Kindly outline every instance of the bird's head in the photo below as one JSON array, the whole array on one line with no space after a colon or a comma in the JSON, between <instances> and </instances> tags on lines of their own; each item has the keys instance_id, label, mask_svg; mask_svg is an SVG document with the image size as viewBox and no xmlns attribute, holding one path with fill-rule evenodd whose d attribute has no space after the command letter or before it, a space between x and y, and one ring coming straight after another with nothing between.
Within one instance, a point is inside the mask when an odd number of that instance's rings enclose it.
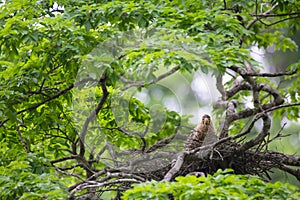
<instances>
[{"instance_id":1,"label":"bird's head","mask_svg":"<svg viewBox=\"0 0 300 200\"><path fill-rule=\"evenodd\" d=\"M206 126L210 125L211 121L211 119L209 115L208 114L204 114L206 115L203 115L202 120L202 124L206 125Z\"/></svg>"}]
</instances>

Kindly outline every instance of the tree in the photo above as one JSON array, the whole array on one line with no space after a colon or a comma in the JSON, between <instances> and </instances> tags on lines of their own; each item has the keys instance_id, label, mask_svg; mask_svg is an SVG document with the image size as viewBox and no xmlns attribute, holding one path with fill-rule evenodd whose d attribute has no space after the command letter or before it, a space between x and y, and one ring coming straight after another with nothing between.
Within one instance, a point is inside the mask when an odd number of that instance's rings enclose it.
<instances>
[{"instance_id":1,"label":"tree","mask_svg":"<svg viewBox=\"0 0 300 200\"><path fill-rule=\"evenodd\" d=\"M16 0L3 3L0 7L0 54L1 58L0 87L0 103L1 173L0 179L1 195L5 199L29 198L34 199L56 199L61 198L78 199L114 196L118 200L122 192L130 188L132 183L140 183L150 180L173 180L177 176L197 172L213 174L219 169L232 168L236 174L258 175L267 180L272 169L276 168L293 175L300 181L300 155L285 154L269 147L275 140L285 136L281 131L271 132L272 122L286 117L290 120L299 120L300 91L299 62L293 62L285 71L263 72L263 67L250 56L251 46L265 48L272 46L281 51L296 51L299 46L290 38L299 30L300 2L278 0L264 1L178 1L76 1L72 0L50 1L23 1ZM188 117L160 105L151 107L134 96L145 94L145 90L154 91L151 87L177 74L191 74L199 70L214 77L221 98L214 103L214 119L224 119L215 121L220 138L216 143L200 147L191 151L183 151L183 143L187 135L193 128ZM222 79L229 74L231 79L227 82ZM254 127L262 122L261 131ZM251 105L245 104L245 99L251 100Z\"/></svg>"}]
</instances>

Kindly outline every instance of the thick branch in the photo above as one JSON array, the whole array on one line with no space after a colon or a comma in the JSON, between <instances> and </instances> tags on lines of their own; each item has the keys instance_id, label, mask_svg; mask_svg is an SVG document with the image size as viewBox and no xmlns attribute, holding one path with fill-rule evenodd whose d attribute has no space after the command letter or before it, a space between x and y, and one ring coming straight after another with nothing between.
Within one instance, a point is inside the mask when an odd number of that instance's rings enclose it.
<instances>
[{"instance_id":1,"label":"thick branch","mask_svg":"<svg viewBox=\"0 0 300 200\"><path fill-rule=\"evenodd\" d=\"M217 76L216 80L216 84L217 88L220 93L222 97L222 100L226 100L227 98L223 83L222 75L221 73Z\"/></svg>"},{"instance_id":2,"label":"thick branch","mask_svg":"<svg viewBox=\"0 0 300 200\"><path fill-rule=\"evenodd\" d=\"M180 169L183 164L185 156L186 156L186 153L185 152L181 152L178 156L176 160L176 162L174 166L170 169L166 175L165 175L163 180L166 181L170 181L174 176Z\"/></svg>"},{"instance_id":3,"label":"thick branch","mask_svg":"<svg viewBox=\"0 0 300 200\"><path fill-rule=\"evenodd\" d=\"M233 101L229 101L231 102L228 102L226 112L226 116L223 124L221 125L223 126L220 133L220 138L224 138L228 136L229 128L230 124L233 120L232 116L235 112L236 104L238 102Z\"/></svg>"},{"instance_id":4,"label":"thick branch","mask_svg":"<svg viewBox=\"0 0 300 200\"><path fill-rule=\"evenodd\" d=\"M287 166L283 165L279 165L278 168L284 171L289 173L297 178L298 181L300 181L300 169L293 169Z\"/></svg>"},{"instance_id":5,"label":"thick branch","mask_svg":"<svg viewBox=\"0 0 300 200\"><path fill-rule=\"evenodd\" d=\"M246 109L232 115L234 121L235 120L236 120L249 117L263 110L266 110L278 105L282 104L284 101L279 92L273 88L266 84L259 84L251 77L247 76L247 71L239 67L235 66L232 66L229 68L238 73L249 83L251 88L253 92L253 97L255 108L251 109ZM274 101L270 103L262 105L260 104L259 97L259 92L260 90L264 91L270 94L274 97ZM250 87L245 85L244 87Z\"/></svg>"},{"instance_id":6,"label":"thick branch","mask_svg":"<svg viewBox=\"0 0 300 200\"><path fill-rule=\"evenodd\" d=\"M242 82L238 84L234 87L226 91L226 95L227 99L231 98L233 96L239 92L239 91L244 90L250 90L252 89L251 85L247 82Z\"/></svg>"},{"instance_id":7,"label":"thick branch","mask_svg":"<svg viewBox=\"0 0 300 200\"><path fill-rule=\"evenodd\" d=\"M252 76L265 77L275 77L288 75L292 75L296 73L298 71L294 70L296 71L284 72L268 73L252 72L247 72L242 75L248 76Z\"/></svg>"},{"instance_id":8,"label":"thick branch","mask_svg":"<svg viewBox=\"0 0 300 200\"><path fill-rule=\"evenodd\" d=\"M282 162L283 164L291 166L300 166L300 156L298 155L294 155L284 154L279 152L275 152L269 151L271 152L262 153L258 154L262 157L265 157L270 160L277 160Z\"/></svg>"},{"instance_id":9,"label":"thick branch","mask_svg":"<svg viewBox=\"0 0 300 200\"><path fill-rule=\"evenodd\" d=\"M106 86L106 74L104 74L100 81L101 82L101 86L103 94L103 95L98 104L96 108L90 114L86 119L79 137L80 139L80 156L83 157L85 152L85 138L88 128L89 123L94 119L101 109L105 102L107 98L109 93L108 92Z\"/></svg>"},{"instance_id":10,"label":"thick branch","mask_svg":"<svg viewBox=\"0 0 300 200\"><path fill-rule=\"evenodd\" d=\"M269 117L266 114L262 117L263 121L263 128L262 130L256 137L245 143L240 147L238 148L237 152L244 152L249 149L255 146L263 141L267 134L269 134L269 132L271 125L271 121Z\"/></svg>"}]
</instances>

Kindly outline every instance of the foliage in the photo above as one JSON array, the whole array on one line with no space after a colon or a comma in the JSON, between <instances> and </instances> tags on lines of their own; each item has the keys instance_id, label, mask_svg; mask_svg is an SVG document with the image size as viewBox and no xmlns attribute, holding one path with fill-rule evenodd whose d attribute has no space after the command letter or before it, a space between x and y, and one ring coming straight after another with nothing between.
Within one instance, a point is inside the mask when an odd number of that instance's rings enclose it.
<instances>
[{"instance_id":1,"label":"foliage","mask_svg":"<svg viewBox=\"0 0 300 200\"><path fill-rule=\"evenodd\" d=\"M1 160L2 162L0 168L0 186L1 190L0 193L1 199L9 200L10 199L33 199L37 200L48 199L66 199L67 195L67 188L66 186L67 182L59 178L56 173L50 173L49 161L44 158L40 155L20 153L15 149L9 149L7 144L1 143L2 150L6 149L6 152L1 152L2 156Z\"/></svg>"},{"instance_id":2,"label":"foliage","mask_svg":"<svg viewBox=\"0 0 300 200\"><path fill-rule=\"evenodd\" d=\"M191 200L202 199L271 199L298 199L300 195L297 191L297 187L291 185L278 182L274 183L265 183L259 178L254 176L236 175L231 174L232 170L228 170L222 171L220 170L213 175L209 175L206 177L201 176L197 177L192 175L184 177L177 177L175 182L159 182L153 181L140 184L134 185L133 189L128 190L124 193L123 200L156 199L167 199L171 196L175 199L187 199Z\"/></svg>"},{"instance_id":3,"label":"foliage","mask_svg":"<svg viewBox=\"0 0 300 200\"><path fill-rule=\"evenodd\" d=\"M251 120L256 123L255 116L264 113L282 119L284 115L291 120L299 120L300 82L299 72L300 68L299 62L295 62L287 68L280 80L270 80L269 76L260 74L263 68L250 55L252 46L266 48L272 45L278 50L287 51L296 51L298 46L290 37L299 31L299 1L271 0L246 1L242 0L237 1L155 0L142 1L132 0L119 1L101 0L46 0L6 0L0 7L0 142L1 146L0 175L0 199L18 199L65 198L68 194L71 199L84 194L95 193L94 188L100 193L112 192L117 195L119 191L126 190L131 183L142 182L149 177L137 179L131 177L137 174L120 174L121 168L131 172L144 167L146 172L160 168L165 168L182 148L183 141L175 137L185 136L195 126L190 124L188 117L175 110L167 109L170 90L153 87L175 74L187 76L200 72L210 75L214 78L225 77L228 73L232 75L227 83L221 81L223 91L221 99L226 106L214 109L214 118L228 122L227 135L234 136L246 130ZM128 169L134 161L141 157L148 161L148 153L152 159L161 158L158 164L150 159L151 167L142 165ZM227 106L233 100L238 102L234 111L238 116L229 120ZM189 181L205 184L216 179L209 176L198 178L186 177ZM183 187L184 178L178 178L176 183L158 183L163 187ZM259 134L255 128L244 135L243 145ZM193 94L178 94L184 106L191 104L189 100ZM238 77L242 77L242 89L232 93ZM219 175L215 176L234 180L244 180L243 176ZM154 98L145 102L135 96L146 94ZM250 147L267 150L268 144L260 143ZM279 166L295 176L295 170L283 168L292 163ZM252 186L261 184L261 189L269 186L254 181ZM179 88L179 82L172 80L172 86ZM265 131L267 135L274 136L274 132ZM288 87L281 87L281 82L286 82ZM161 92L168 97L164 99L159 96ZM268 185L273 189L282 185ZM245 63L252 65L250 72ZM246 100L251 101L251 106L246 105ZM273 140L269 136L267 143ZM118 182L121 176L123 183ZM158 149L159 156L154 153ZM183 90L188 91L189 85Z\"/></svg>"}]
</instances>

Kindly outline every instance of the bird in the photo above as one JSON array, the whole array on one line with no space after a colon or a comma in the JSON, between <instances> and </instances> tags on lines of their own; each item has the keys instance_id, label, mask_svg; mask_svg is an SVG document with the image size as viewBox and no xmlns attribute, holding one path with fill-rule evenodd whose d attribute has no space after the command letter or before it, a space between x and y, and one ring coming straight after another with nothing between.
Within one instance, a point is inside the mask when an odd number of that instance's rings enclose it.
<instances>
[{"instance_id":1,"label":"bird","mask_svg":"<svg viewBox=\"0 0 300 200\"><path fill-rule=\"evenodd\" d=\"M218 137L216 134L215 127L214 129L213 123L210 116L208 114L204 114L202 117L202 119L195 129L192 130L185 143L184 147L186 151L190 151L198 147L205 145L211 144L217 141L218 141Z\"/></svg>"}]
</instances>

